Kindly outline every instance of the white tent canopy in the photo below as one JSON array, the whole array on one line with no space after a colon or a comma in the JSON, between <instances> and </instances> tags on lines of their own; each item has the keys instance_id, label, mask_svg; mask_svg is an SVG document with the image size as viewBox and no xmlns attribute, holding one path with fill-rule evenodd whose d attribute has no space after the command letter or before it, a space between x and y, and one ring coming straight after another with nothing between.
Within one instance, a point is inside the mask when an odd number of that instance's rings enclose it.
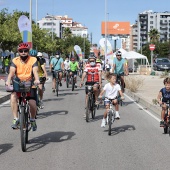
<instances>
[{"instance_id":1,"label":"white tent canopy","mask_svg":"<svg viewBox=\"0 0 170 170\"><path fill-rule=\"evenodd\" d=\"M149 64L147 57L139 53L132 51L128 52L127 52L122 55L123 58L130 59L146 59L146 63Z\"/></svg>"}]
</instances>

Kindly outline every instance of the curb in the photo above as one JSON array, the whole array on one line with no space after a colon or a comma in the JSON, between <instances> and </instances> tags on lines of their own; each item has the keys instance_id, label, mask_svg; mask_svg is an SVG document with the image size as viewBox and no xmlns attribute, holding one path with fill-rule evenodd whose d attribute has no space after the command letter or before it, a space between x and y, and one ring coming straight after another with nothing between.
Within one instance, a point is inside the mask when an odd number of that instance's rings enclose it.
<instances>
[{"instance_id":1,"label":"curb","mask_svg":"<svg viewBox=\"0 0 170 170\"><path fill-rule=\"evenodd\" d=\"M1 99L0 97L0 103L1 105L4 101L5 102L10 99L11 93L7 95L2 97Z\"/></svg>"},{"instance_id":2,"label":"curb","mask_svg":"<svg viewBox=\"0 0 170 170\"><path fill-rule=\"evenodd\" d=\"M157 105L155 105L147 101L140 96L139 96L133 92L132 93L129 89L125 89L125 94L126 94L130 97L134 99L135 102L140 104L145 107L143 108L145 109L155 113L156 115L160 117L161 111L161 107Z\"/></svg>"}]
</instances>

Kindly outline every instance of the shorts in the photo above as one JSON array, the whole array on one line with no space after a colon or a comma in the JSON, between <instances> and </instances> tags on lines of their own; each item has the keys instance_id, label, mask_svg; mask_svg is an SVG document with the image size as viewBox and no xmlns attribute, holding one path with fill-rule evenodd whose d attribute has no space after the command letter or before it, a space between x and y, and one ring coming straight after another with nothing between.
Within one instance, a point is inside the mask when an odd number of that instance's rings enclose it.
<instances>
[{"instance_id":1,"label":"shorts","mask_svg":"<svg viewBox=\"0 0 170 170\"><path fill-rule=\"evenodd\" d=\"M62 70L54 70L53 73L53 79L56 78L56 72L62 73Z\"/></svg>"},{"instance_id":2,"label":"shorts","mask_svg":"<svg viewBox=\"0 0 170 170\"><path fill-rule=\"evenodd\" d=\"M107 104L111 105L110 104L113 100L117 99L117 95L115 98L111 99L107 100L109 99L105 99L104 101L104 105L109 105Z\"/></svg>"},{"instance_id":3,"label":"shorts","mask_svg":"<svg viewBox=\"0 0 170 170\"><path fill-rule=\"evenodd\" d=\"M71 73L75 76L77 76L77 71L71 71L70 69L70 73Z\"/></svg>"},{"instance_id":4,"label":"shorts","mask_svg":"<svg viewBox=\"0 0 170 170\"><path fill-rule=\"evenodd\" d=\"M86 81L85 86L86 84L85 93L88 94L88 87L86 86L90 85L93 86L94 84L98 84L98 82L87 82ZM99 87L98 88L99 90Z\"/></svg>"}]
</instances>

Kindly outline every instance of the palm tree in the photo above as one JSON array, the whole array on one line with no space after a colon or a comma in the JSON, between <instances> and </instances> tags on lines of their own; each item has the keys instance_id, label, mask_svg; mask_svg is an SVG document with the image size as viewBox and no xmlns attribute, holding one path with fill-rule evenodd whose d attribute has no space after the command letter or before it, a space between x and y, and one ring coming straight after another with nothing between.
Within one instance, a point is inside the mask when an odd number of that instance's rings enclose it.
<instances>
[{"instance_id":1,"label":"palm tree","mask_svg":"<svg viewBox=\"0 0 170 170\"><path fill-rule=\"evenodd\" d=\"M62 37L64 38L62 39L70 38L72 36L72 32L70 28L66 27L68 28L64 28Z\"/></svg>"},{"instance_id":2,"label":"palm tree","mask_svg":"<svg viewBox=\"0 0 170 170\"><path fill-rule=\"evenodd\" d=\"M152 31L151 29L149 33L148 31L149 38L150 36L150 41L151 43L155 43L159 41L160 35L157 29L152 29Z\"/></svg>"}]
</instances>

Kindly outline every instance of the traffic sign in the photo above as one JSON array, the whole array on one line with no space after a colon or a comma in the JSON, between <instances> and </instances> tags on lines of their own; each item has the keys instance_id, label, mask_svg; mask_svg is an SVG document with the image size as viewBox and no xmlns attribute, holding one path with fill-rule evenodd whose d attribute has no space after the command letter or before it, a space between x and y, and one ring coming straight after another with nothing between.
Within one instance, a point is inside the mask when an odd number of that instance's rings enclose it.
<instances>
[{"instance_id":1,"label":"traffic sign","mask_svg":"<svg viewBox=\"0 0 170 170\"><path fill-rule=\"evenodd\" d=\"M149 47L150 51L153 51L155 49L155 45L154 44L150 44Z\"/></svg>"}]
</instances>

